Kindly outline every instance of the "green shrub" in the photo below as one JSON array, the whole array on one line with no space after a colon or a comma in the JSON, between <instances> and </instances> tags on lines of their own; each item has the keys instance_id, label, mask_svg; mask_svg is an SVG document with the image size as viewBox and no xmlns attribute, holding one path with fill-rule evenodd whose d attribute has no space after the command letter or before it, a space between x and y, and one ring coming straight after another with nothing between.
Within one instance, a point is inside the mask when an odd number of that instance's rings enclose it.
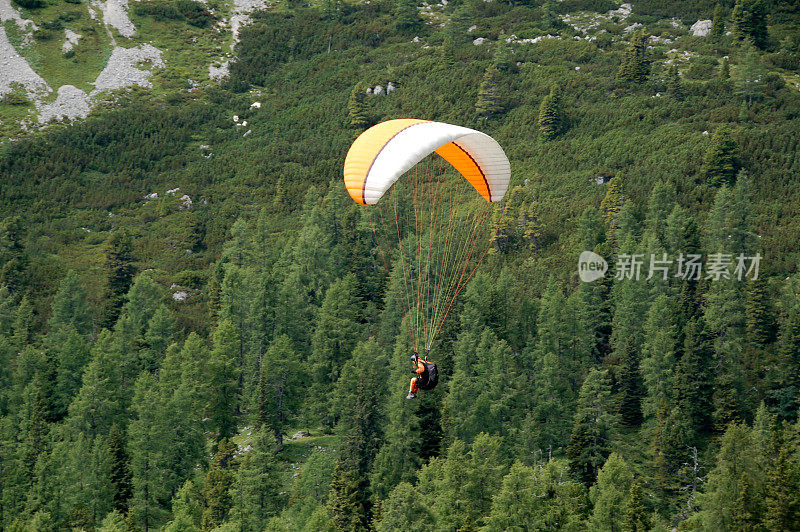
<instances>
[{"instance_id":1,"label":"green shrub","mask_svg":"<svg viewBox=\"0 0 800 532\"><path fill-rule=\"evenodd\" d=\"M41 8L46 6L45 0L13 0L13 2L19 6L24 8L31 9Z\"/></svg>"}]
</instances>

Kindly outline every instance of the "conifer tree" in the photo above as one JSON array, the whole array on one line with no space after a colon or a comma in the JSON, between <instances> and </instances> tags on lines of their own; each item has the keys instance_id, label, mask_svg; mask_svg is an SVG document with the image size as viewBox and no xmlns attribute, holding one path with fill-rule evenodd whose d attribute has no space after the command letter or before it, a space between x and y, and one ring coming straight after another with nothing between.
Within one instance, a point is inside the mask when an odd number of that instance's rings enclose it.
<instances>
[{"instance_id":1,"label":"conifer tree","mask_svg":"<svg viewBox=\"0 0 800 532\"><path fill-rule=\"evenodd\" d=\"M208 415L216 427L219 439L231 438L236 432L236 416L241 391L238 386L240 369L238 365L238 357L239 341L236 328L229 320L221 320L218 324L213 337L213 348L210 353L205 380L213 393L209 394Z\"/></svg>"},{"instance_id":2,"label":"conifer tree","mask_svg":"<svg viewBox=\"0 0 800 532\"><path fill-rule=\"evenodd\" d=\"M683 100L685 95L682 80L676 63L673 63L670 67L667 77L667 84L668 90L674 99L679 101Z\"/></svg>"},{"instance_id":3,"label":"conifer tree","mask_svg":"<svg viewBox=\"0 0 800 532\"><path fill-rule=\"evenodd\" d=\"M633 337L628 337L618 355L620 359L620 368L618 374L618 382L620 393L620 416L621 422L628 426L638 426L642 421L642 414L641 403L644 393L640 371L640 356Z\"/></svg>"},{"instance_id":4,"label":"conifer tree","mask_svg":"<svg viewBox=\"0 0 800 532\"><path fill-rule=\"evenodd\" d=\"M394 16L395 26L401 30L411 30L419 26L421 21L419 15L417 0L401 0L396 3L394 10Z\"/></svg>"},{"instance_id":5,"label":"conifer tree","mask_svg":"<svg viewBox=\"0 0 800 532\"><path fill-rule=\"evenodd\" d=\"M555 84L551 88L549 93L542 101L540 106L538 122L539 126L539 132L542 139L547 140L552 140L561 132L563 123L561 103L561 91L559 86Z\"/></svg>"},{"instance_id":6,"label":"conifer tree","mask_svg":"<svg viewBox=\"0 0 800 532\"><path fill-rule=\"evenodd\" d=\"M175 320L170 310L162 303L156 310L148 322L144 338L147 348L142 350L140 355L143 359L142 364L142 369L155 372L165 356L167 347L175 340L175 335L177 327Z\"/></svg>"},{"instance_id":7,"label":"conifer tree","mask_svg":"<svg viewBox=\"0 0 800 532\"><path fill-rule=\"evenodd\" d=\"M93 326L91 312L86 299L86 291L77 273L70 269L60 283L58 291L53 301L51 317L49 321L50 330L55 330L70 324L80 334L88 337L92 332Z\"/></svg>"},{"instance_id":8,"label":"conifer tree","mask_svg":"<svg viewBox=\"0 0 800 532\"><path fill-rule=\"evenodd\" d=\"M757 346L763 346L769 343L773 340L776 327L770 306L770 300L766 292L766 282L762 276L757 279L748 281L747 296L745 307L745 311L748 341Z\"/></svg>"},{"instance_id":9,"label":"conifer tree","mask_svg":"<svg viewBox=\"0 0 800 532\"><path fill-rule=\"evenodd\" d=\"M105 267L107 271L107 291L100 325L109 329L113 328L133 279L134 272L132 238L126 231L117 231L111 235L106 245L106 256Z\"/></svg>"},{"instance_id":10,"label":"conifer tree","mask_svg":"<svg viewBox=\"0 0 800 532\"><path fill-rule=\"evenodd\" d=\"M739 149L738 145L729 132L724 126L717 129L712 137L711 145L705 153L701 173L705 176L707 185L717 187L725 184L730 185L734 183L739 166L738 155Z\"/></svg>"},{"instance_id":11,"label":"conifer tree","mask_svg":"<svg viewBox=\"0 0 800 532\"><path fill-rule=\"evenodd\" d=\"M317 420L332 428L337 417L336 412L330 409L329 398L335 384L339 378L344 364L359 340L361 315L360 308L361 304L357 292L357 282L355 276L351 274L332 283L328 289L316 320L316 326L312 339L312 351L309 359L309 363L312 380L311 395L315 401L309 405Z\"/></svg>"},{"instance_id":12,"label":"conifer tree","mask_svg":"<svg viewBox=\"0 0 800 532\"><path fill-rule=\"evenodd\" d=\"M283 437L289 423L295 419L301 405L302 391L306 382L304 367L303 363L288 337L282 334L274 340L262 360L262 367L260 371L258 406L257 411L259 422L265 425L272 432L279 450L283 444ZM314 398L319 401L323 400L322 396Z\"/></svg>"},{"instance_id":13,"label":"conifer tree","mask_svg":"<svg viewBox=\"0 0 800 532\"><path fill-rule=\"evenodd\" d=\"M643 357L641 367L643 381L647 394L643 402L643 413L649 417L654 416L661 404L670 404L674 398L674 386L673 377L676 361L675 353L678 346L678 328L675 322L675 314L667 296L662 294L655 299L650 307L644 329L644 335L645 339L642 350Z\"/></svg>"},{"instance_id":14,"label":"conifer tree","mask_svg":"<svg viewBox=\"0 0 800 532\"><path fill-rule=\"evenodd\" d=\"M486 520L488 530L563 530L578 526L584 518L586 510L586 491L584 486L568 477L568 465L565 460L552 459L543 466L529 467L515 461L508 474L504 477L502 487L493 498L492 510Z\"/></svg>"},{"instance_id":15,"label":"conifer tree","mask_svg":"<svg viewBox=\"0 0 800 532\"><path fill-rule=\"evenodd\" d=\"M626 502L623 529L626 532L645 532L651 530L650 513L647 509L645 502L642 488L640 484L634 482L631 486L628 494L628 498Z\"/></svg>"},{"instance_id":16,"label":"conifer tree","mask_svg":"<svg viewBox=\"0 0 800 532\"><path fill-rule=\"evenodd\" d=\"M496 42L492 60L499 70L512 72L516 71L516 63L513 56L510 39L507 35L501 34Z\"/></svg>"},{"instance_id":17,"label":"conifer tree","mask_svg":"<svg viewBox=\"0 0 800 532\"><path fill-rule=\"evenodd\" d=\"M798 295L800 291L800 276L795 275L786 280L783 290L783 307L780 321L776 351L776 364L767 371L768 392L770 407L783 419L796 420L800 395L800 373L796 370L800 365L800 299Z\"/></svg>"},{"instance_id":18,"label":"conifer tree","mask_svg":"<svg viewBox=\"0 0 800 532\"><path fill-rule=\"evenodd\" d=\"M781 442L778 452L769 467L765 484L766 488L765 513L763 522L768 530L791 530L796 529L800 520L800 465L796 457L796 453L792 453L789 442Z\"/></svg>"},{"instance_id":19,"label":"conifer tree","mask_svg":"<svg viewBox=\"0 0 800 532\"><path fill-rule=\"evenodd\" d=\"M204 529L209 530L221 525L227 518L233 505L231 494L231 488L234 482L234 477L236 454L236 445L227 439L221 439L214 457L209 466L209 470L206 476L204 491L204 508L202 516L202 525Z\"/></svg>"},{"instance_id":20,"label":"conifer tree","mask_svg":"<svg viewBox=\"0 0 800 532\"><path fill-rule=\"evenodd\" d=\"M263 428L258 428L254 433L251 450L244 454L235 476L232 492L234 508L233 512L244 531L253 532L262 530L263 525L278 509L280 485L278 481L279 475L275 457L276 442L271 433Z\"/></svg>"},{"instance_id":21,"label":"conifer tree","mask_svg":"<svg viewBox=\"0 0 800 532\"><path fill-rule=\"evenodd\" d=\"M590 499L593 505L593 510L589 520L589 529L594 530L624 530L623 526L626 519L626 503L629 497L633 480L633 475L629 465L618 453L611 453L597 473L597 482L591 488L589 492Z\"/></svg>"},{"instance_id":22,"label":"conifer tree","mask_svg":"<svg viewBox=\"0 0 800 532\"><path fill-rule=\"evenodd\" d=\"M648 57L647 47L648 37L644 28L641 28L634 33L626 50L617 77L619 80L631 83L640 84L646 81L650 71L650 61Z\"/></svg>"},{"instance_id":23,"label":"conifer tree","mask_svg":"<svg viewBox=\"0 0 800 532\"><path fill-rule=\"evenodd\" d=\"M115 422L123 423L126 403L125 392L122 388L122 377L120 368L122 364L121 354L112 334L107 330L103 330L92 350L91 359L84 372L81 389L69 407L69 421L72 426L90 436L107 433Z\"/></svg>"},{"instance_id":24,"label":"conifer tree","mask_svg":"<svg viewBox=\"0 0 800 532\"><path fill-rule=\"evenodd\" d=\"M718 41L724 36L725 32L725 21L723 9L721 4L717 2L713 13L711 33L710 34L713 40Z\"/></svg>"},{"instance_id":25,"label":"conifer tree","mask_svg":"<svg viewBox=\"0 0 800 532\"><path fill-rule=\"evenodd\" d=\"M748 111L753 102L762 98L764 94L765 83L764 82L767 72L766 68L762 63L755 47L746 44L740 56L739 66L734 81L736 95L741 99L745 118L747 117Z\"/></svg>"},{"instance_id":26,"label":"conifer tree","mask_svg":"<svg viewBox=\"0 0 800 532\"><path fill-rule=\"evenodd\" d=\"M435 521L430 509L416 489L407 482L402 482L394 488L382 507L381 518L375 528L379 532L388 532L401 529L416 532L423 532L433 529L435 525Z\"/></svg>"},{"instance_id":27,"label":"conifer tree","mask_svg":"<svg viewBox=\"0 0 800 532\"><path fill-rule=\"evenodd\" d=\"M486 69L478 91L478 98L475 105L478 114L485 118L490 118L501 114L505 109L505 102L500 90L500 72L496 65L492 64Z\"/></svg>"},{"instance_id":28,"label":"conifer tree","mask_svg":"<svg viewBox=\"0 0 800 532\"><path fill-rule=\"evenodd\" d=\"M744 529L751 529L753 520L759 518L763 508L759 507L764 499L764 480L762 468L759 463L761 459L754 443L751 430L744 424L732 423L722 437L714 468L710 471L704 491L698 498L701 510L702 528L712 530L733 529L738 525Z\"/></svg>"},{"instance_id":29,"label":"conifer tree","mask_svg":"<svg viewBox=\"0 0 800 532\"><path fill-rule=\"evenodd\" d=\"M622 176L617 175L608 182L605 195L600 206L605 224L607 229L607 239L610 245L614 246L617 242L616 237L616 232L618 225L618 215L625 201L623 193L623 180Z\"/></svg>"},{"instance_id":30,"label":"conifer tree","mask_svg":"<svg viewBox=\"0 0 800 532\"><path fill-rule=\"evenodd\" d=\"M387 405L387 423L385 431L384 441L375 458L370 476L370 487L376 500L386 500L393 488L403 482L412 483L416 477L416 472L421 464L421 442L420 419L417 408L409 408L408 402L401 393L389 393ZM409 376L409 363L410 341L407 328L401 327L393 354L390 359L389 383L404 385Z\"/></svg>"},{"instance_id":31,"label":"conifer tree","mask_svg":"<svg viewBox=\"0 0 800 532\"><path fill-rule=\"evenodd\" d=\"M12 328L13 330L13 342L17 349L21 350L31 342L34 325L34 308L26 294L21 299L16 311Z\"/></svg>"},{"instance_id":32,"label":"conifer tree","mask_svg":"<svg viewBox=\"0 0 800 532\"><path fill-rule=\"evenodd\" d=\"M130 458L127 451L127 440L125 432L116 423L111 427L107 441L108 450L111 460L110 479L113 489L113 502L115 510L123 514L127 513L129 500L132 496L132 478L130 468Z\"/></svg>"},{"instance_id":33,"label":"conifer tree","mask_svg":"<svg viewBox=\"0 0 800 532\"><path fill-rule=\"evenodd\" d=\"M718 79L723 82L728 82L730 79L730 68L729 63L727 59L723 59L721 63L718 75Z\"/></svg>"},{"instance_id":34,"label":"conifer tree","mask_svg":"<svg viewBox=\"0 0 800 532\"><path fill-rule=\"evenodd\" d=\"M24 285L24 277L28 264L28 260L23 241L23 225L19 216L14 216L0 220L0 285L4 286L12 292L22 292Z\"/></svg>"},{"instance_id":35,"label":"conifer tree","mask_svg":"<svg viewBox=\"0 0 800 532\"><path fill-rule=\"evenodd\" d=\"M348 104L348 116L350 125L356 129L363 129L368 125L367 110L365 99L365 90L363 85L359 83L352 89Z\"/></svg>"},{"instance_id":36,"label":"conifer tree","mask_svg":"<svg viewBox=\"0 0 800 532\"><path fill-rule=\"evenodd\" d=\"M735 38L740 40L751 39L756 46L761 47L765 44L767 37L766 8L765 3L761 0L737 0L731 14L731 30Z\"/></svg>"},{"instance_id":37,"label":"conifer tree","mask_svg":"<svg viewBox=\"0 0 800 532\"><path fill-rule=\"evenodd\" d=\"M611 388L607 370L591 369L580 389L577 407L574 418L574 424L567 453L572 471L586 484L591 484L594 480L600 467L604 462L610 451L610 439L614 433L617 420L612 408Z\"/></svg>"}]
</instances>

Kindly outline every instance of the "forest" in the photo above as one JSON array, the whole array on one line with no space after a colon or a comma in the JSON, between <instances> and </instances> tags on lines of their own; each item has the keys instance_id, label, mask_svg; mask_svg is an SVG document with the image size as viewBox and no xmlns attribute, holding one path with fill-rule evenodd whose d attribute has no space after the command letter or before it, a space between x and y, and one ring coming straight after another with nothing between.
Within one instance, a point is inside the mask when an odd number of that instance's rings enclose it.
<instances>
[{"instance_id":1,"label":"forest","mask_svg":"<svg viewBox=\"0 0 800 532\"><path fill-rule=\"evenodd\" d=\"M642 0L629 9L607 0L450 0L434 18L417 0L323 1L312 4L289 0L257 13L241 33L228 81L169 91L130 90L84 120L59 124L0 143L0 530L218 531L800 530L800 8L796 2L775 0L693 1ZM511 162L511 188L486 219L493 234L485 258L456 300L429 352L441 372L437 388L406 400L414 346L404 309L401 260L384 267L368 210L349 198L341 174L348 147L366 128L385 120L410 116L483 130L499 142ZM170 17L173 24L214 25L212 14L181 3L184 15L162 2L137 7L137 17ZM578 259L586 251L608 261L604 278L582 282ZM692 22L712 20L709 35L693 35Z\"/></svg>"}]
</instances>

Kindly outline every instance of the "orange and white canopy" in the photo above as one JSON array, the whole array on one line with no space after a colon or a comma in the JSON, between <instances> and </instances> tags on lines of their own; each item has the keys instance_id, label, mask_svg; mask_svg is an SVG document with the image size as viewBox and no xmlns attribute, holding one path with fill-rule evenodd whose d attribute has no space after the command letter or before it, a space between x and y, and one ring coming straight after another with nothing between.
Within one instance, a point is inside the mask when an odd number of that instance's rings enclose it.
<instances>
[{"instance_id":1,"label":"orange and white canopy","mask_svg":"<svg viewBox=\"0 0 800 532\"><path fill-rule=\"evenodd\" d=\"M508 188L510 176L510 164L502 148L492 137L476 130L449 124L416 119L395 119L380 123L364 131L352 144L345 159L344 170L345 185L352 199L360 204L375 205L398 178L431 153L436 152L462 174L487 202L497 202L502 200Z\"/></svg>"}]
</instances>

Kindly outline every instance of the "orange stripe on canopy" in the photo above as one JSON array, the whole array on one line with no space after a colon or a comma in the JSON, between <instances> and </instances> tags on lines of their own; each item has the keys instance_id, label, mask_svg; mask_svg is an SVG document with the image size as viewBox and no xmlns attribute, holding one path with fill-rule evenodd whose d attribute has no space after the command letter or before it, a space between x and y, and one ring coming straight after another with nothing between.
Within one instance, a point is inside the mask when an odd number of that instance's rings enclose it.
<instances>
[{"instance_id":1,"label":"orange stripe on canopy","mask_svg":"<svg viewBox=\"0 0 800 532\"><path fill-rule=\"evenodd\" d=\"M491 195L486 178L485 174L472 157L462 148L454 142L451 142L442 146L435 150L435 151L462 174L486 201L491 202Z\"/></svg>"}]
</instances>

